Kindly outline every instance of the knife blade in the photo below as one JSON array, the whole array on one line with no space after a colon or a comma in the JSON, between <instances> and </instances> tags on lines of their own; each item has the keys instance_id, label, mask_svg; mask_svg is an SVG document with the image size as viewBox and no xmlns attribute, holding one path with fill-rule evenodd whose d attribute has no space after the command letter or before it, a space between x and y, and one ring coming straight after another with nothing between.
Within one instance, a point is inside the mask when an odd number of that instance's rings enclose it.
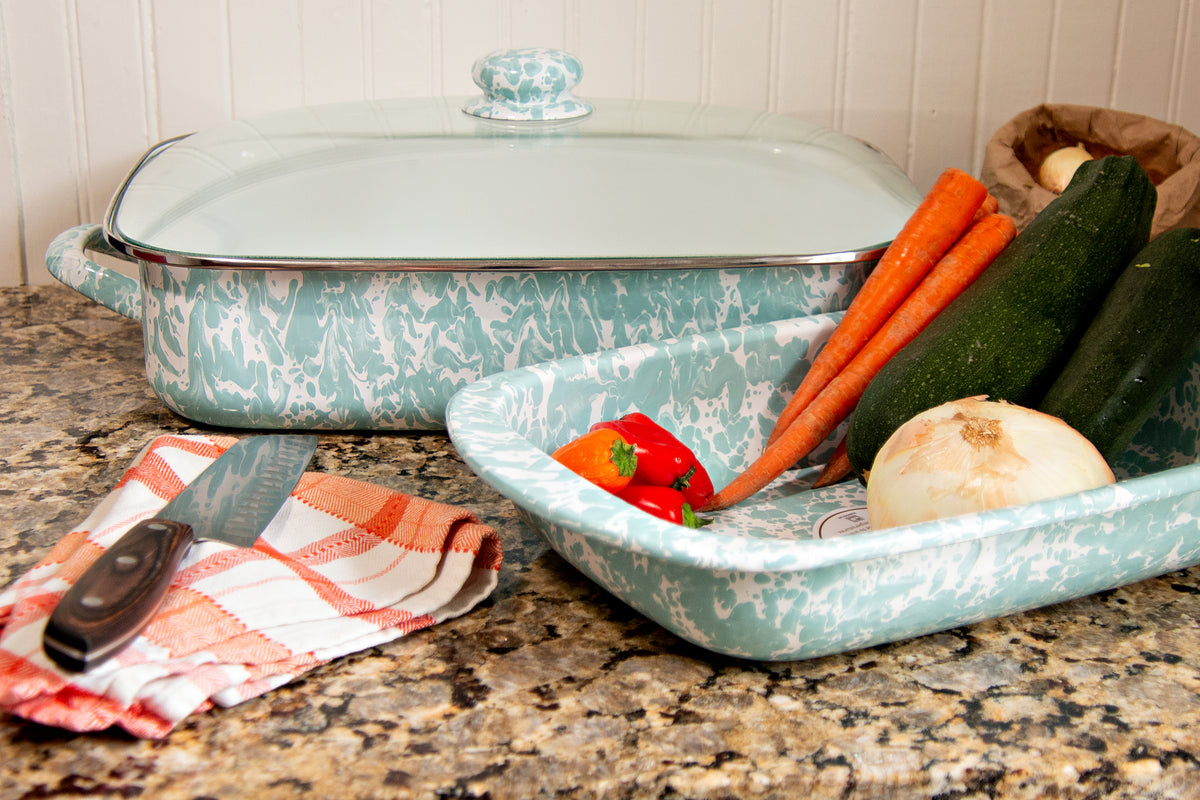
<instances>
[{"instance_id":1,"label":"knife blade","mask_svg":"<svg viewBox=\"0 0 1200 800\"><path fill-rule=\"evenodd\" d=\"M194 542L207 539L222 541L240 547L251 547L268 523L274 518L305 471L316 449L316 435L256 435L237 441L153 517L139 522L123 535L85 571L53 610L43 636L43 649L52 660L69 671L86 671L116 654L148 626L162 604L179 565Z\"/></svg>"}]
</instances>

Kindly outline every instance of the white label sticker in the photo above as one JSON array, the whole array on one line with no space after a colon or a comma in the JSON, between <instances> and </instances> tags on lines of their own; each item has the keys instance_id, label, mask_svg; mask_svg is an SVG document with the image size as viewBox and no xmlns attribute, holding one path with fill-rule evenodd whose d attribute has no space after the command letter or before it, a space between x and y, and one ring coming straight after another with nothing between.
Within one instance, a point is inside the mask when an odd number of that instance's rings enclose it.
<instances>
[{"instance_id":1,"label":"white label sticker","mask_svg":"<svg viewBox=\"0 0 1200 800\"><path fill-rule=\"evenodd\" d=\"M870 531L867 513L865 506L856 506L843 508L827 513L817 521L814 527L815 534L819 538L828 539Z\"/></svg>"}]
</instances>

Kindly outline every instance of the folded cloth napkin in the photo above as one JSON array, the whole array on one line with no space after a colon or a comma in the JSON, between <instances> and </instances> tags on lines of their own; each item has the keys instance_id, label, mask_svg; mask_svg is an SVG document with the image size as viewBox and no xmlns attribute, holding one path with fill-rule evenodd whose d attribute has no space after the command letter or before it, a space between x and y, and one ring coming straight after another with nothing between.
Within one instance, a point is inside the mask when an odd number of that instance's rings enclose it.
<instances>
[{"instance_id":1,"label":"folded cloth napkin","mask_svg":"<svg viewBox=\"0 0 1200 800\"><path fill-rule=\"evenodd\" d=\"M84 674L62 671L42 652L42 636L49 613L82 572L137 521L152 516L237 439L183 435L158 437L143 450L115 488L80 526L64 537L42 561L0 594L0 708L30 720L76 731L99 730L116 725L139 737L162 738L187 715L219 705L231 706L268 691L329 660L391 640L469 611L495 588L503 553L497 534L468 511L337 476L307 472L252 549L199 541L185 558L157 617L125 650Z\"/></svg>"}]
</instances>

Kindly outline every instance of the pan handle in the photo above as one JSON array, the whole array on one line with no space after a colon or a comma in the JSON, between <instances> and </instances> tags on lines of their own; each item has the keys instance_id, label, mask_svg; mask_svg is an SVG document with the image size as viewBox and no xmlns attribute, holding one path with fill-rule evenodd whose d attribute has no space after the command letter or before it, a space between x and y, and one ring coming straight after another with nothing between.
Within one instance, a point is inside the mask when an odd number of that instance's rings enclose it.
<instances>
[{"instance_id":1,"label":"pan handle","mask_svg":"<svg viewBox=\"0 0 1200 800\"><path fill-rule=\"evenodd\" d=\"M141 321L142 315L140 281L94 262L85 253L90 250L130 260L110 246L106 240L100 225L91 224L71 228L61 233L50 243L45 256L47 268L53 277L91 299L124 316L136 321Z\"/></svg>"}]
</instances>

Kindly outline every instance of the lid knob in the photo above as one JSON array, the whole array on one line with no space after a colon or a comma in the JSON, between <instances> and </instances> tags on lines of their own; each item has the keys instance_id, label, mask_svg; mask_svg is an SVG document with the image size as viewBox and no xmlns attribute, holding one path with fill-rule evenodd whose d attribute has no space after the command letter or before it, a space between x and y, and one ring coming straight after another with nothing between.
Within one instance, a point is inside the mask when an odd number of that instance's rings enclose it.
<instances>
[{"instance_id":1,"label":"lid knob","mask_svg":"<svg viewBox=\"0 0 1200 800\"><path fill-rule=\"evenodd\" d=\"M546 48L520 48L495 51L475 62L471 77L484 94L464 104L463 110L475 116L489 119L530 121L570 119L587 115L592 111L591 105L573 96L571 92L582 77L582 63L577 57L562 50Z\"/></svg>"}]
</instances>

